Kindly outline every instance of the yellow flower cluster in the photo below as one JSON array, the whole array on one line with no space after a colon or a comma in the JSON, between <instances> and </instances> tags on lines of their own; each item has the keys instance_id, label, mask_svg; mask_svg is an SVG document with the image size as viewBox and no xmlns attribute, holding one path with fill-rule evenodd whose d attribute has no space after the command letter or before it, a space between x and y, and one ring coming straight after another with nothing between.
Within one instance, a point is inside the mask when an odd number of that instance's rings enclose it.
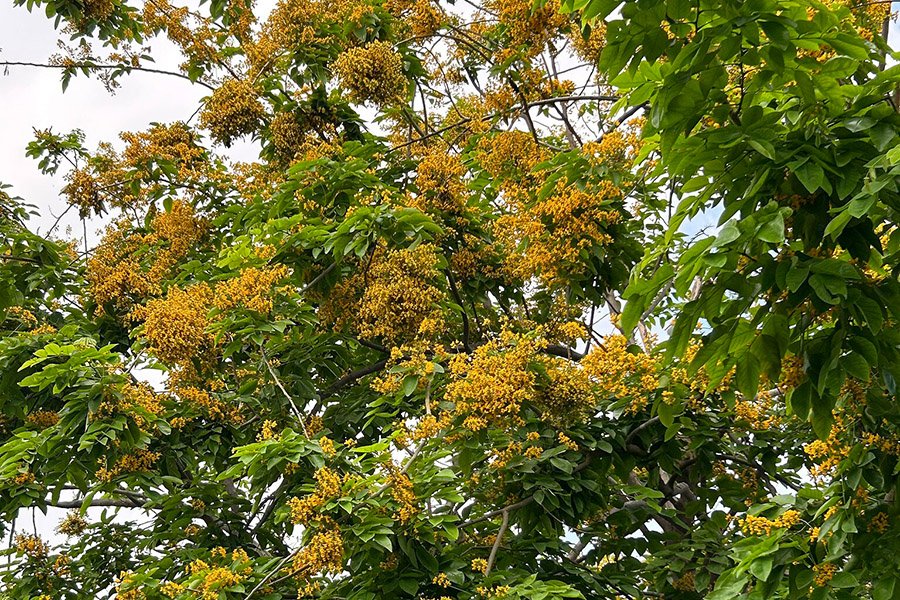
<instances>
[{"instance_id":1,"label":"yellow flower cluster","mask_svg":"<svg viewBox=\"0 0 900 600\"><path fill-rule=\"evenodd\" d=\"M365 19L370 18L373 11L372 4L363 0L279 0L256 41L245 45L254 72L267 70L281 58L311 46L324 46L342 42L336 32L352 24L361 25Z\"/></svg>"},{"instance_id":2,"label":"yellow flower cluster","mask_svg":"<svg viewBox=\"0 0 900 600\"><path fill-rule=\"evenodd\" d=\"M213 297L212 291L207 284L198 284L186 289L170 288L165 298L152 299L145 306L136 308L132 313L133 318L143 319L143 334L149 345L149 351L162 361L174 364L186 363L210 350L213 345L213 336L205 330L209 324L207 317L207 308L212 303Z\"/></svg>"},{"instance_id":3,"label":"yellow flower cluster","mask_svg":"<svg viewBox=\"0 0 900 600\"><path fill-rule=\"evenodd\" d=\"M445 399L455 403L455 413L465 417L463 426L475 432L490 426L502 426L518 425L522 422L519 414L522 403L535 395L535 374L528 369L539 349L538 344L531 339L506 331L498 338L479 347L470 355L461 354L454 356L450 363L449 369L452 379L446 390Z\"/></svg>"},{"instance_id":4,"label":"yellow flower cluster","mask_svg":"<svg viewBox=\"0 0 900 600\"><path fill-rule=\"evenodd\" d=\"M670 376L672 381L686 386L693 392L697 394L701 394L705 393L709 386L710 380L705 368L701 368L693 373L688 367L702 346L701 340L691 339L683 355L679 361L679 365L671 369Z\"/></svg>"},{"instance_id":5,"label":"yellow flower cluster","mask_svg":"<svg viewBox=\"0 0 900 600\"><path fill-rule=\"evenodd\" d=\"M190 204L183 200L175 200L169 211L156 215L151 222L151 233L143 238L143 242L149 244L159 244L163 247L158 252L149 272L150 281L158 281L180 260L187 255L191 248L199 241L206 231L208 225L205 219L198 217Z\"/></svg>"},{"instance_id":6,"label":"yellow flower cluster","mask_svg":"<svg viewBox=\"0 0 900 600\"><path fill-rule=\"evenodd\" d=\"M100 404L92 417L102 419L117 414L122 414L130 416L138 427L143 427L146 421L143 412L158 416L163 412L162 397L158 394L146 383L125 383L118 392L112 391L104 394L105 398Z\"/></svg>"},{"instance_id":7,"label":"yellow flower cluster","mask_svg":"<svg viewBox=\"0 0 900 600\"><path fill-rule=\"evenodd\" d=\"M735 407L735 418L739 421L747 422L752 429L761 430L766 430L778 425L781 423L781 417L773 412L774 408L774 402L770 394L766 391L761 391L756 398L749 400L737 400Z\"/></svg>"},{"instance_id":8,"label":"yellow flower cluster","mask_svg":"<svg viewBox=\"0 0 900 600\"><path fill-rule=\"evenodd\" d=\"M159 214L152 220L149 235L127 234L128 223L122 222L108 228L102 241L88 261L86 274L91 295L100 306L113 301L120 308L128 307L136 300L159 292L160 283L169 271L183 258L205 233L207 225L204 219L198 218L189 203L177 199L169 212ZM139 257L145 245L152 246L151 263L146 270L142 265Z\"/></svg>"},{"instance_id":9,"label":"yellow flower cluster","mask_svg":"<svg viewBox=\"0 0 900 600\"><path fill-rule=\"evenodd\" d=\"M575 452L579 450L579 446L572 439L567 436L564 432L560 431L558 434L558 438L559 442L563 445L569 450Z\"/></svg>"},{"instance_id":10,"label":"yellow flower cluster","mask_svg":"<svg viewBox=\"0 0 900 600\"><path fill-rule=\"evenodd\" d=\"M289 160L294 158L300 148L306 139L304 130L301 126L295 114L291 112L279 112L274 116L269 125L270 137L274 145L277 152L284 158Z\"/></svg>"},{"instance_id":11,"label":"yellow flower cluster","mask_svg":"<svg viewBox=\"0 0 900 600\"><path fill-rule=\"evenodd\" d=\"M419 195L411 201L411 205L425 212L432 213L460 214L465 208L467 196L467 188L464 179L467 170L458 156L436 152L428 152L420 161L417 168L416 183Z\"/></svg>"},{"instance_id":12,"label":"yellow flower cluster","mask_svg":"<svg viewBox=\"0 0 900 600\"><path fill-rule=\"evenodd\" d=\"M872 517L867 526L867 530L870 532L876 532L883 535L889 527L890 519L887 513L882 511L877 513L876 515Z\"/></svg>"},{"instance_id":13,"label":"yellow flower cluster","mask_svg":"<svg viewBox=\"0 0 900 600\"><path fill-rule=\"evenodd\" d=\"M569 36L576 54L583 60L590 63L596 63L599 59L600 54L604 47L606 42L606 23L594 21L591 25L589 31L584 31L576 27L573 28Z\"/></svg>"},{"instance_id":14,"label":"yellow flower cluster","mask_svg":"<svg viewBox=\"0 0 900 600\"><path fill-rule=\"evenodd\" d=\"M389 486L392 498L398 505L398 507L394 514L394 518L402 524L407 524L412 521L419 512L418 499L414 491L412 482L406 474L399 471L392 463L387 466L388 475L386 484Z\"/></svg>"},{"instance_id":15,"label":"yellow flower cluster","mask_svg":"<svg viewBox=\"0 0 900 600\"><path fill-rule=\"evenodd\" d=\"M513 130L499 133L493 135L480 138L476 148L476 156L482 167L495 179L501 179L507 177L528 183L533 183L537 182L536 175L533 171L536 165L548 159L550 155L546 149L538 145L530 134L526 132Z\"/></svg>"},{"instance_id":16,"label":"yellow flower cluster","mask_svg":"<svg viewBox=\"0 0 900 600\"><path fill-rule=\"evenodd\" d=\"M30 413L26 416L26 423L36 428L43 429L56 425L59 421L59 415L56 411L38 410Z\"/></svg>"},{"instance_id":17,"label":"yellow flower cluster","mask_svg":"<svg viewBox=\"0 0 900 600\"><path fill-rule=\"evenodd\" d=\"M339 78L342 88L346 90L351 100L361 103L370 102L377 104L391 104L399 102L406 96L408 82L403 70L403 59L393 48L391 43L386 41L374 41L365 46L351 48L340 54L333 64L333 68Z\"/></svg>"},{"instance_id":18,"label":"yellow flower cluster","mask_svg":"<svg viewBox=\"0 0 900 600\"><path fill-rule=\"evenodd\" d=\"M419 376L418 389L424 388L435 374L435 363L440 361L446 357L446 352L442 345L436 344L432 345L427 340L417 340L391 349L391 355L387 365L388 371L378 377L374 378L371 384L372 388L382 394L392 394L399 390L405 377L411 375Z\"/></svg>"},{"instance_id":19,"label":"yellow flower cluster","mask_svg":"<svg viewBox=\"0 0 900 600\"><path fill-rule=\"evenodd\" d=\"M782 360L781 371L778 384L781 389L787 391L795 388L802 383L805 378L805 373L803 359L795 355L788 355Z\"/></svg>"},{"instance_id":20,"label":"yellow flower cluster","mask_svg":"<svg viewBox=\"0 0 900 600\"><path fill-rule=\"evenodd\" d=\"M539 357L549 380L535 400L543 412L542 418L548 422L561 425L585 419L597 405L598 398L591 380L586 370L568 360L556 357Z\"/></svg>"},{"instance_id":21,"label":"yellow flower cluster","mask_svg":"<svg viewBox=\"0 0 900 600\"><path fill-rule=\"evenodd\" d=\"M275 437L277 433L277 428L278 426L276 422L271 420L264 420L257 438L258 441L263 441L271 439Z\"/></svg>"},{"instance_id":22,"label":"yellow flower cluster","mask_svg":"<svg viewBox=\"0 0 900 600\"><path fill-rule=\"evenodd\" d=\"M658 388L658 365L655 357L642 353L632 353L628 351L627 339L620 335L612 335L603 339L603 344L596 347L581 361L582 367L598 385L603 393L614 398L629 398L630 402L627 411L633 414L642 410L648 402L648 396Z\"/></svg>"},{"instance_id":23,"label":"yellow flower cluster","mask_svg":"<svg viewBox=\"0 0 900 600\"><path fill-rule=\"evenodd\" d=\"M560 1L551 0L535 8L535 4L529 0L487 0L483 5L490 14L496 15L498 21L497 29L508 37L505 47L519 52L525 58L538 56L545 48L546 44L568 26L569 21L567 16L560 13ZM497 59L505 56L498 53Z\"/></svg>"},{"instance_id":24,"label":"yellow flower cluster","mask_svg":"<svg viewBox=\"0 0 900 600\"><path fill-rule=\"evenodd\" d=\"M45 323L27 332L31 335L35 336L49 334L53 334L57 332L57 329L53 326Z\"/></svg>"},{"instance_id":25,"label":"yellow flower cluster","mask_svg":"<svg viewBox=\"0 0 900 600\"><path fill-rule=\"evenodd\" d=\"M603 136L600 141L586 143L582 149L582 153L587 157L592 167L609 166L627 170L632 168L633 162L640 150L641 142L637 131L632 129L616 130Z\"/></svg>"},{"instance_id":26,"label":"yellow flower cluster","mask_svg":"<svg viewBox=\"0 0 900 600\"><path fill-rule=\"evenodd\" d=\"M168 0L154 0L143 4L143 17L147 27L153 30L164 30L167 36L181 51L188 59L188 63L182 67L187 69L191 63L202 65L217 62L218 54L215 48L215 34L212 30L208 21L200 17L199 13L191 12L187 7L176 7L171 5Z\"/></svg>"},{"instance_id":27,"label":"yellow flower cluster","mask_svg":"<svg viewBox=\"0 0 900 600\"><path fill-rule=\"evenodd\" d=\"M517 441L512 441L502 450L495 448L491 450L491 457L489 461L489 466L494 469L502 469L517 455L521 454L522 450L522 444Z\"/></svg>"},{"instance_id":28,"label":"yellow flower cluster","mask_svg":"<svg viewBox=\"0 0 900 600\"><path fill-rule=\"evenodd\" d=\"M196 586L191 588L198 593L201 600L216 600L220 598L224 590L242 584L250 570L249 566L245 568L243 573L236 572L232 569L227 567L211 565L197 558L188 565L187 570L193 576L203 576ZM241 550L241 554L234 554L234 561L239 563L248 561L246 553ZM225 552L223 547L220 552L213 551L213 556L224 557Z\"/></svg>"},{"instance_id":29,"label":"yellow flower cluster","mask_svg":"<svg viewBox=\"0 0 900 600\"><path fill-rule=\"evenodd\" d=\"M307 525L326 502L341 495L342 480L338 474L324 466L316 471L314 477L316 481L316 489L314 493L302 498L293 497L288 501L291 523Z\"/></svg>"},{"instance_id":30,"label":"yellow flower cluster","mask_svg":"<svg viewBox=\"0 0 900 600\"><path fill-rule=\"evenodd\" d=\"M119 137L127 144L122 156L124 166L137 169L144 167L151 161L162 161L174 163L179 169L179 177L185 179L195 174L192 168L199 166L205 151L195 142L194 135L184 122L175 122L170 124L154 124L147 132L122 132Z\"/></svg>"},{"instance_id":31,"label":"yellow flower cluster","mask_svg":"<svg viewBox=\"0 0 900 600\"><path fill-rule=\"evenodd\" d=\"M432 583L437 586L447 588L451 586L451 582L445 572L440 572L432 579Z\"/></svg>"},{"instance_id":32,"label":"yellow flower cluster","mask_svg":"<svg viewBox=\"0 0 900 600\"><path fill-rule=\"evenodd\" d=\"M20 306L12 306L7 309L6 318L16 318L26 325L32 327L37 326L38 322L33 312Z\"/></svg>"},{"instance_id":33,"label":"yellow flower cluster","mask_svg":"<svg viewBox=\"0 0 900 600\"><path fill-rule=\"evenodd\" d=\"M35 477L31 470L16 474L11 480L12 486L22 486L35 482Z\"/></svg>"},{"instance_id":34,"label":"yellow flower cluster","mask_svg":"<svg viewBox=\"0 0 900 600\"><path fill-rule=\"evenodd\" d=\"M800 521L800 512L793 510L787 510L780 516L773 520L763 517L748 515L740 521L741 530L747 535L766 536L770 535L774 529L786 529L797 525Z\"/></svg>"},{"instance_id":35,"label":"yellow flower cluster","mask_svg":"<svg viewBox=\"0 0 900 600\"><path fill-rule=\"evenodd\" d=\"M200 114L200 124L209 130L213 139L229 147L235 139L257 132L266 114L265 110L250 82L233 78L227 80L213 92Z\"/></svg>"},{"instance_id":36,"label":"yellow flower cluster","mask_svg":"<svg viewBox=\"0 0 900 600\"><path fill-rule=\"evenodd\" d=\"M92 210L98 214L107 206L122 208L138 208L157 198L166 185L190 189L191 183L202 179L214 180L216 176L215 168L206 157L204 149L195 143L194 135L184 123L178 122L170 124L154 124L145 132L123 132L119 136L126 145L125 150L119 154L109 143L101 143L97 152L86 167L67 174L68 185L63 190L71 204L80 206L83 215ZM162 162L178 169L175 173L167 172L165 179L161 181L155 174L155 165ZM39 137L45 132L37 132Z\"/></svg>"},{"instance_id":37,"label":"yellow flower cluster","mask_svg":"<svg viewBox=\"0 0 900 600\"><path fill-rule=\"evenodd\" d=\"M115 12L115 3L111 0L84 0L83 5L83 20L104 21L110 17Z\"/></svg>"},{"instance_id":38,"label":"yellow flower cluster","mask_svg":"<svg viewBox=\"0 0 900 600\"><path fill-rule=\"evenodd\" d=\"M86 520L81 516L78 510L73 510L67 514L57 527L56 531L62 534L70 537L79 535L85 531L88 525Z\"/></svg>"},{"instance_id":39,"label":"yellow flower cluster","mask_svg":"<svg viewBox=\"0 0 900 600\"><path fill-rule=\"evenodd\" d=\"M173 599L184 593L186 589L185 586L176 582L166 582L161 584L159 588L160 593L165 597Z\"/></svg>"},{"instance_id":40,"label":"yellow flower cluster","mask_svg":"<svg viewBox=\"0 0 900 600\"><path fill-rule=\"evenodd\" d=\"M424 244L414 248L384 251L374 258L368 273L358 275L349 285L353 286L366 285L361 298L355 306L348 308L353 314L360 335L364 338L380 338L392 342L420 337L427 339L432 337L443 329L443 321L438 303L444 298L444 293L433 283L439 275L437 268L437 255L433 246Z\"/></svg>"},{"instance_id":41,"label":"yellow flower cluster","mask_svg":"<svg viewBox=\"0 0 900 600\"><path fill-rule=\"evenodd\" d=\"M813 584L818 587L823 587L828 584L838 570L836 565L832 563L822 563L813 566L814 577Z\"/></svg>"},{"instance_id":42,"label":"yellow flower cluster","mask_svg":"<svg viewBox=\"0 0 900 600\"><path fill-rule=\"evenodd\" d=\"M867 446L871 448L875 448L886 454L891 454L896 456L900 456L900 442L896 439L890 439L878 434L867 432L862 435L862 442Z\"/></svg>"},{"instance_id":43,"label":"yellow flower cluster","mask_svg":"<svg viewBox=\"0 0 900 600\"><path fill-rule=\"evenodd\" d=\"M23 554L33 559L39 560L45 558L49 552L49 547L38 535L17 534L15 541L15 548L18 553Z\"/></svg>"},{"instance_id":44,"label":"yellow flower cluster","mask_svg":"<svg viewBox=\"0 0 900 600\"><path fill-rule=\"evenodd\" d=\"M841 461L849 455L850 447L841 439L845 431L843 418L835 414L835 419L828 437L824 440L815 440L803 446L804 451L816 464L810 470L811 475L815 478L827 476L836 468Z\"/></svg>"},{"instance_id":45,"label":"yellow flower cluster","mask_svg":"<svg viewBox=\"0 0 900 600\"><path fill-rule=\"evenodd\" d=\"M492 600L502 600L506 599L511 591L511 587L506 585L497 585L492 587L480 586L476 586L476 592L479 597Z\"/></svg>"},{"instance_id":46,"label":"yellow flower cluster","mask_svg":"<svg viewBox=\"0 0 900 600\"><path fill-rule=\"evenodd\" d=\"M108 482L121 474L150 471L152 467L160 457L160 453L142 449L125 455L118 459L111 469L102 466L97 472L95 476L101 481Z\"/></svg>"},{"instance_id":47,"label":"yellow flower cluster","mask_svg":"<svg viewBox=\"0 0 900 600\"><path fill-rule=\"evenodd\" d=\"M445 19L445 16L438 3L431 0L417 0L413 5L410 12L405 18L405 23L409 26L412 36L419 38L426 38L435 34L441 27Z\"/></svg>"},{"instance_id":48,"label":"yellow flower cluster","mask_svg":"<svg viewBox=\"0 0 900 600\"><path fill-rule=\"evenodd\" d=\"M234 308L243 308L265 314L271 312L273 304L271 293L273 286L284 278L290 273L290 269L282 264L277 266L261 268L252 267L241 270L240 276L217 283L215 289L214 306L222 311Z\"/></svg>"},{"instance_id":49,"label":"yellow flower cluster","mask_svg":"<svg viewBox=\"0 0 900 600\"><path fill-rule=\"evenodd\" d=\"M337 454L334 441L326 436L322 436L318 441L323 454L329 457L333 457Z\"/></svg>"},{"instance_id":50,"label":"yellow flower cluster","mask_svg":"<svg viewBox=\"0 0 900 600\"><path fill-rule=\"evenodd\" d=\"M530 191L515 184L506 196L509 211L494 222L493 230L501 250L508 258L505 267L511 277L524 280L539 276L549 285L557 285L565 282L578 272L574 269L581 261L585 251L612 243L611 228L623 219L622 213L611 207L611 203L621 199L622 191L610 182L603 181L583 190L561 181L557 186L555 192L545 199L532 202Z\"/></svg>"},{"instance_id":51,"label":"yellow flower cluster","mask_svg":"<svg viewBox=\"0 0 900 600\"><path fill-rule=\"evenodd\" d=\"M78 207L81 218L87 217L92 212L98 215L103 212L104 207L99 188L99 184L89 172L83 169L76 169L66 175L67 184L63 187L62 191L70 205Z\"/></svg>"},{"instance_id":52,"label":"yellow flower cluster","mask_svg":"<svg viewBox=\"0 0 900 600\"><path fill-rule=\"evenodd\" d=\"M134 577L133 573L127 572L121 572L116 582L116 600L145 600L146 596L142 590L133 586L133 581Z\"/></svg>"},{"instance_id":53,"label":"yellow flower cluster","mask_svg":"<svg viewBox=\"0 0 900 600\"><path fill-rule=\"evenodd\" d=\"M119 306L128 306L131 302L131 296L144 297L155 289L134 255L140 245L140 237L125 235L126 222L108 227L103 239L87 262L86 276L89 286L90 294L100 306L113 301Z\"/></svg>"},{"instance_id":54,"label":"yellow flower cluster","mask_svg":"<svg viewBox=\"0 0 900 600\"><path fill-rule=\"evenodd\" d=\"M306 546L295 555L292 565L292 571L298 578L307 577L320 572L337 573L343 569L343 541L339 531L335 528L329 528L314 535Z\"/></svg>"},{"instance_id":55,"label":"yellow flower cluster","mask_svg":"<svg viewBox=\"0 0 900 600\"><path fill-rule=\"evenodd\" d=\"M449 411L443 411L438 418L431 414L424 415L417 424L411 435L413 441L419 441L434 437L441 431L447 428L451 425L453 418L453 414Z\"/></svg>"},{"instance_id":56,"label":"yellow flower cluster","mask_svg":"<svg viewBox=\"0 0 900 600\"><path fill-rule=\"evenodd\" d=\"M687 571L679 577L672 581L672 585L676 590L688 592L695 592L695 575L694 571Z\"/></svg>"},{"instance_id":57,"label":"yellow flower cluster","mask_svg":"<svg viewBox=\"0 0 900 600\"><path fill-rule=\"evenodd\" d=\"M476 558L471 561L471 567L472 571L483 574L486 573L488 564L486 559L480 558Z\"/></svg>"},{"instance_id":58,"label":"yellow flower cluster","mask_svg":"<svg viewBox=\"0 0 900 600\"><path fill-rule=\"evenodd\" d=\"M177 394L182 401L193 408L200 409L209 419L217 421L225 421L237 424L243 422L243 417L238 407L234 407L212 395L208 391L192 386L179 386L177 389Z\"/></svg>"}]
</instances>

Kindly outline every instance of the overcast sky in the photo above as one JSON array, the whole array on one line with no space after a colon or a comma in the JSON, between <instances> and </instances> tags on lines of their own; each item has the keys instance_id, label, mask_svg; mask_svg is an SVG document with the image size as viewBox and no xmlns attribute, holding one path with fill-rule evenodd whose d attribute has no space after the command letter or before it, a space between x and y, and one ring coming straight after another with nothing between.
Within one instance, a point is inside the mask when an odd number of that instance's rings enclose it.
<instances>
[{"instance_id":1,"label":"overcast sky","mask_svg":"<svg viewBox=\"0 0 900 600\"><path fill-rule=\"evenodd\" d=\"M26 144L33 139L33 128L51 128L63 133L76 129L82 129L87 137L87 147L92 151L100 141L118 142L118 132L144 130L151 122L169 122L188 119L196 109L201 98L209 93L208 89L178 78L155 74L135 72L121 80L122 85L115 95L110 95L97 79L75 77L64 94L61 88L59 70L28 67L10 67L0 72L0 182L13 186L10 192L40 207L42 229L46 230L55 218L66 206L58 192L64 184L60 176L53 178L41 174L36 161L25 156ZM30 13L23 8L13 8L11 2L5 1L0 6L0 61L44 62L57 51L57 36L52 22L39 11ZM154 42L154 55L158 68L173 67L181 61L173 47L165 43ZM81 237L81 225L75 210L63 221L77 230L76 237ZM245 147L238 151L243 159L254 159L254 149ZM94 220L90 226L91 237L103 223Z\"/></svg>"}]
</instances>

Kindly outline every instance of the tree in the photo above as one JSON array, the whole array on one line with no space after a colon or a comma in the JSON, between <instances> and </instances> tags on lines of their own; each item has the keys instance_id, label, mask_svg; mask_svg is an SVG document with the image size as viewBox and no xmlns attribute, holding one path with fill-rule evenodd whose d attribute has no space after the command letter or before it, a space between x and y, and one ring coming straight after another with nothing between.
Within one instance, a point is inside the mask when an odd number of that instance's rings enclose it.
<instances>
[{"instance_id":1,"label":"tree","mask_svg":"<svg viewBox=\"0 0 900 600\"><path fill-rule=\"evenodd\" d=\"M61 69L64 87L73 76L98 75L112 91L134 69L178 76L210 88L195 122L158 124L89 150L81 133L39 132L27 149L46 173L66 168L65 200L86 219L102 214L117 218L94 249L30 233L27 204L3 194L0 260L0 411L0 503L12 542L2 579L9 598L454 598L900 598L897 494L900 429L896 390L900 367L898 67L884 38L890 5L884 2L613 0L487 1L456 6L424 0L281 0L268 16L247 2L216 0L195 10L150 0L141 9L113 0L28 0L27 8L42 8L78 45L46 66ZM15 520L28 507L63 518L53 545ZM186 61L175 70L154 66L144 45L162 37L179 46ZM259 161L236 164L226 149L242 137L259 142ZM164 384L149 385L148 369L164 373Z\"/></svg>"}]
</instances>

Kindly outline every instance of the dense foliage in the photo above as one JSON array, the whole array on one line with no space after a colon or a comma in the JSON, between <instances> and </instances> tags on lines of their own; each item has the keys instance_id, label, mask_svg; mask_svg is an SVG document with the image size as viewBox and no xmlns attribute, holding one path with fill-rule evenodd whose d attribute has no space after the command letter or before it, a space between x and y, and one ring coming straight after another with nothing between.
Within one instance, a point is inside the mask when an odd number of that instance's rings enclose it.
<instances>
[{"instance_id":1,"label":"dense foliage","mask_svg":"<svg viewBox=\"0 0 900 600\"><path fill-rule=\"evenodd\" d=\"M255 10L250 0L213 0L196 8L150 0L137 7L118 0L14 0L55 20L71 43L48 64L64 78L96 75L112 91L135 69L187 79L210 90L190 122L158 123L89 149L81 132L39 131L27 150L44 172L65 174L64 200L89 223L110 222L98 246L30 233L28 204L5 193L0 198L0 505L10 543L0 576L7 597L16 599L469 598L900 598L900 528L898 522L900 319L900 144L897 94L900 72L884 39L890 4L805 0L487 0L455 4L428 0L280 0L271 12ZM172 72L152 62L152 47L163 40L180 48L185 62ZM258 162L234 162L227 149L240 139L258 143Z\"/></svg>"}]
</instances>

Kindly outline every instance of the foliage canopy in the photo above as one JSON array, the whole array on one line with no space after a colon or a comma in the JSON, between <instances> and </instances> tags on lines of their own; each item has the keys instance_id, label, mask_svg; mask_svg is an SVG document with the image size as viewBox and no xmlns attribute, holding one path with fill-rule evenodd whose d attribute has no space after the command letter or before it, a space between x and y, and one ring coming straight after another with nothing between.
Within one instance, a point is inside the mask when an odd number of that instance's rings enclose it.
<instances>
[{"instance_id":1,"label":"foliage canopy","mask_svg":"<svg viewBox=\"0 0 900 600\"><path fill-rule=\"evenodd\" d=\"M12 544L0 576L8 598L230 599L331 598L873 598L900 598L900 528L898 524L900 291L898 84L900 69L884 39L889 3L803 0L489 0L456 4L423 0L282 0L267 14L245 0L215 0L192 8L151 0L137 7L119 0L14 0L55 20L72 44L48 65L61 71L64 87L75 76L98 76L112 92L135 69L181 77L210 90L188 122L156 123L91 149L80 132L39 131L27 150L45 173L65 173L63 197L83 218L114 217L96 248L30 231L28 204L3 192L0 200L0 506ZM30 508L61 521L54 542L30 533L20 518ZM153 65L151 44L167 38L185 57L175 71ZM258 144L259 160L237 163L227 149L240 139Z\"/></svg>"}]
</instances>

